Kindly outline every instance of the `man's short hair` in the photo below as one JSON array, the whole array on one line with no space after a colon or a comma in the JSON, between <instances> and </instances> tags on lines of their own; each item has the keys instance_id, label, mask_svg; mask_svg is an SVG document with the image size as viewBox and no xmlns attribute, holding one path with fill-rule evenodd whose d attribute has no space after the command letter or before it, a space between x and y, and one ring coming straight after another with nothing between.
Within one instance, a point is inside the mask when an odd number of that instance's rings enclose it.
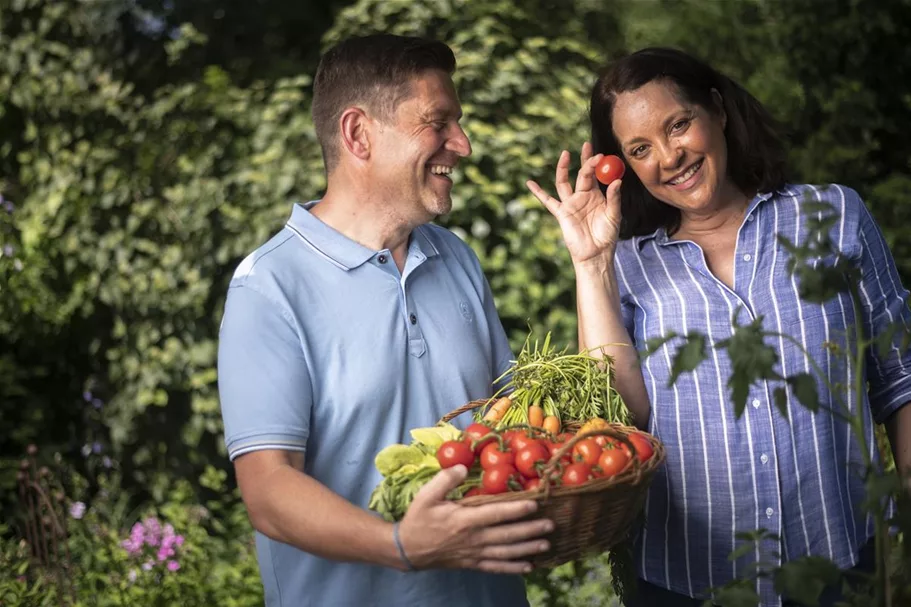
<instances>
[{"instance_id":1,"label":"man's short hair","mask_svg":"<svg viewBox=\"0 0 911 607\"><path fill-rule=\"evenodd\" d=\"M315 77L312 114L317 136L320 143L327 172L332 172L339 160L339 119L344 110L353 106L360 106L382 120L390 119L397 105L411 94L411 79L428 70L440 70L450 74L454 73L456 61L452 51L445 43L427 39L386 34L377 34L347 39L329 50L322 57Z\"/></svg>"}]
</instances>

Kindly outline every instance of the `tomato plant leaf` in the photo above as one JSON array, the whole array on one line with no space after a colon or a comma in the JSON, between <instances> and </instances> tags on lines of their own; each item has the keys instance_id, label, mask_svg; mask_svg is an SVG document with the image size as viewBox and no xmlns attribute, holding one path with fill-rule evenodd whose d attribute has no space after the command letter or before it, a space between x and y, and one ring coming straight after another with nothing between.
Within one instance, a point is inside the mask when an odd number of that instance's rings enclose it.
<instances>
[{"instance_id":1,"label":"tomato plant leaf","mask_svg":"<svg viewBox=\"0 0 911 607\"><path fill-rule=\"evenodd\" d=\"M720 588L714 595L714 603L723 607L755 607L760 603L760 598L754 589L752 580L748 581L736 582L731 585ZM711 605L713 601L707 601L707 604Z\"/></svg>"},{"instance_id":2,"label":"tomato plant leaf","mask_svg":"<svg viewBox=\"0 0 911 607\"><path fill-rule=\"evenodd\" d=\"M774 391L773 395L775 404L778 409L782 415L786 418L788 417L787 402L787 393L784 387L777 387Z\"/></svg>"},{"instance_id":3,"label":"tomato plant leaf","mask_svg":"<svg viewBox=\"0 0 911 607\"><path fill-rule=\"evenodd\" d=\"M829 585L837 584L842 575L834 563L824 558L811 556L784 563L774 574L774 583L776 592L785 596L791 600L807 606L816 606L820 595L825 587Z\"/></svg>"},{"instance_id":4,"label":"tomato plant leaf","mask_svg":"<svg viewBox=\"0 0 911 607\"><path fill-rule=\"evenodd\" d=\"M795 396L804 407L815 413L819 410L820 406L817 389L817 382L813 377L806 373L802 373L787 377L788 384L793 388Z\"/></svg>"},{"instance_id":5,"label":"tomato plant leaf","mask_svg":"<svg viewBox=\"0 0 911 607\"><path fill-rule=\"evenodd\" d=\"M707 357L705 350L706 344L706 339L704 335L696 332L690 332L686 337L685 341L678 347L673 360L671 372L668 382L669 387L673 385L682 373L695 370Z\"/></svg>"}]
</instances>

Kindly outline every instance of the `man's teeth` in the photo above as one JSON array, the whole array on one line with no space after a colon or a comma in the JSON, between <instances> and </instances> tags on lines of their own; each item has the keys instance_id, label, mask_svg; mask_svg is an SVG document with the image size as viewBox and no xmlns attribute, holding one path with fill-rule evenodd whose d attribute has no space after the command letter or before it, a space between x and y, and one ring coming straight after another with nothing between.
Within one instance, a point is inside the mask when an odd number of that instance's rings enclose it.
<instances>
[{"instance_id":1,"label":"man's teeth","mask_svg":"<svg viewBox=\"0 0 911 607\"><path fill-rule=\"evenodd\" d=\"M430 165L430 169L431 173L439 175L448 175L452 173L452 167L448 166L438 165Z\"/></svg>"},{"instance_id":2,"label":"man's teeth","mask_svg":"<svg viewBox=\"0 0 911 607\"><path fill-rule=\"evenodd\" d=\"M684 182L691 177L701 167L702 161L699 161L687 170L684 174L679 177L674 179L669 182L673 185L677 185Z\"/></svg>"}]
</instances>

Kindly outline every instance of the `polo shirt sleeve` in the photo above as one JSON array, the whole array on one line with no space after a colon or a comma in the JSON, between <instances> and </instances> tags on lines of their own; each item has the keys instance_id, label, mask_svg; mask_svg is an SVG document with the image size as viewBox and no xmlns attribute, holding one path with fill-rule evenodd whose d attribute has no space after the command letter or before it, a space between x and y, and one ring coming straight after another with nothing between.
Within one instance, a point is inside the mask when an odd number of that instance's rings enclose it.
<instances>
[{"instance_id":1,"label":"polo shirt sleeve","mask_svg":"<svg viewBox=\"0 0 911 607\"><path fill-rule=\"evenodd\" d=\"M258 450L278 449L302 452L306 450L312 401L311 385L301 339L291 316L281 305L248 285L235 285L229 289L219 336L218 361L218 386L228 454L232 461L240 455Z\"/></svg>"},{"instance_id":2,"label":"polo shirt sleeve","mask_svg":"<svg viewBox=\"0 0 911 607\"><path fill-rule=\"evenodd\" d=\"M858 237L861 250L860 268L862 272L859 292L862 305L863 321L866 334L875 337L889 334L890 326L897 329L883 352L875 344L867 352L867 362L870 403L874 419L879 423L883 423L896 411L911 400L911 348L901 346L904 336L911 328L911 311L908 304L909 291L903 287L892 255L880 230L872 216L857 194L849 190L859 206Z\"/></svg>"}]
</instances>

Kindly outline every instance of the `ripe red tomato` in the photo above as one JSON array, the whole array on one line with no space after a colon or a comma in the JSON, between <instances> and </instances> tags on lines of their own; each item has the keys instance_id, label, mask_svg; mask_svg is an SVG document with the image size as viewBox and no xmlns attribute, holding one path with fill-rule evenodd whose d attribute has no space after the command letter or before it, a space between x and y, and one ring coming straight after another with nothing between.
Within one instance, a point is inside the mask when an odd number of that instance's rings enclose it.
<instances>
[{"instance_id":1,"label":"ripe red tomato","mask_svg":"<svg viewBox=\"0 0 911 607\"><path fill-rule=\"evenodd\" d=\"M597 464L599 458L602 452L602 448L594 438L584 438L575 444L573 448L573 459L589 466L593 466Z\"/></svg>"},{"instance_id":2,"label":"ripe red tomato","mask_svg":"<svg viewBox=\"0 0 911 607\"><path fill-rule=\"evenodd\" d=\"M463 496L463 498L471 497L477 495L483 495L484 493L481 487L473 487L466 492Z\"/></svg>"},{"instance_id":3,"label":"ripe red tomato","mask_svg":"<svg viewBox=\"0 0 911 607\"><path fill-rule=\"evenodd\" d=\"M480 454L480 464L482 468L487 469L497 465L504 464L514 465L515 459L515 455L512 451L506 450L501 450L500 445L496 442L485 445Z\"/></svg>"},{"instance_id":4,"label":"ripe red tomato","mask_svg":"<svg viewBox=\"0 0 911 607\"><path fill-rule=\"evenodd\" d=\"M513 451L517 452L531 444L540 443L540 441L532 436L530 436L526 433L521 431L512 437L512 442L510 446Z\"/></svg>"},{"instance_id":5,"label":"ripe red tomato","mask_svg":"<svg viewBox=\"0 0 911 607\"><path fill-rule=\"evenodd\" d=\"M439 462L441 467L445 469L461 464L470 469L474 461L474 454L469 445L462 441L446 441L440 445L435 456Z\"/></svg>"},{"instance_id":6,"label":"ripe red tomato","mask_svg":"<svg viewBox=\"0 0 911 607\"><path fill-rule=\"evenodd\" d=\"M497 466L483 470L481 476L481 480L483 489L486 494L498 494L512 490L513 486L521 487L521 476L517 469L512 465L506 464L502 464Z\"/></svg>"},{"instance_id":7,"label":"ripe red tomato","mask_svg":"<svg viewBox=\"0 0 911 607\"><path fill-rule=\"evenodd\" d=\"M481 423L476 422L468 426L464 433L464 439L468 440L470 444L483 438L488 437L489 440L483 440L478 442L474 449L475 454L479 454L486 445L496 440L496 436L491 428Z\"/></svg>"},{"instance_id":8,"label":"ripe red tomato","mask_svg":"<svg viewBox=\"0 0 911 607\"><path fill-rule=\"evenodd\" d=\"M563 486L576 486L581 485L593 478L593 472L591 467L583 463L573 463L564 470L562 477L562 482Z\"/></svg>"},{"instance_id":9,"label":"ripe red tomato","mask_svg":"<svg viewBox=\"0 0 911 607\"><path fill-rule=\"evenodd\" d=\"M652 446L648 439L640 432L629 432L628 438L635 448L637 456L640 462L646 462L652 456L654 451Z\"/></svg>"},{"instance_id":10,"label":"ripe red tomato","mask_svg":"<svg viewBox=\"0 0 911 607\"><path fill-rule=\"evenodd\" d=\"M596 476L607 478L614 476L624 469L631 459L627 452L621 449L613 448L615 449L605 449L599 459L597 467L600 470L596 472Z\"/></svg>"},{"instance_id":11,"label":"ripe red tomato","mask_svg":"<svg viewBox=\"0 0 911 607\"><path fill-rule=\"evenodd\" d=\"M621 450L631 459L633 454L628 445L624 443L617 439L610 439L608 444L604 450L613 449Z\"/></svg>"},{"instance_id":12,"label":"ripe red tomato","mask_svg":"<svg viewBox=\"0 0 911 607\"><path fill-rule=\"evenodd\" d=\"M537 478L528 478L524 480L523 485L523 490L529 491L536 490L540 488L542 483L542 479L535 477Z\"/></svg>"},{"instance_id":13,"label":"ripe red tomato","mask_svg":"<svg viewBox=\"0 0 911 607\"><path fill-rule=\"evenodd\" d=\"M508 430L502 433L503 442L511 450L515 451L513 444L516 437L522 433L518 430Z\"/></svg>"},{"instance_id":14,"label":"ripe red tomato","mask_svg":"<svg viewBox=\"0 0 911 607\"><path fill-rule=\"evenodd\" d=\"M557 454L560 449L564 447L565 443L564 441L553 441L545 440L543 443L549 452L550 458L553 458ZM564 454L561 460L564 464L568 464L572 463L571 455L571 451Z\"/></svg>"},{"instance_id":15,"label":"ripe red tomato","mask_svg":"<svg viewBox=\"0 0 911 607\"><path fill-rule=\"evenodd\" d=\"M539 477L542 467L550 459L550 454L545 446L539 442L535 442L528 445L516 453L515 458L515 466L524 477L529 478Z\"/></svg>"},{"instance_id":16,"label":"ripe red tomato","mask_svg":"<svg viewBox=\"0 0 911 607\"><path fill-rule=\"evenodd\" d=\"M607 185L620 178L625 174L625 164L618 156L612 155L605 155L597 164L595 170L596 177L602 184Z\"/></svg>"}]
</instances>

